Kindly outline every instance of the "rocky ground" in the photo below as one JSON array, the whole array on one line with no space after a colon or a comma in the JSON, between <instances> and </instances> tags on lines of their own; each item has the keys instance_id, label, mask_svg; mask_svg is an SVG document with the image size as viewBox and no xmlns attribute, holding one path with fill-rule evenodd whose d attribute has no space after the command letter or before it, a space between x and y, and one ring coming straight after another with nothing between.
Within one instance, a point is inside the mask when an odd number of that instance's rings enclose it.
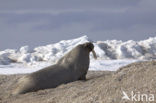
<instances>
[{"instance_id":1,"label":"rocky ground","mask_svg":"<svg viewBox=\"0 0 156 103\"><path fill-rule=\"evenodd\" d=\"M56 88L42 90L35 92L33 92L16 96L14 96L10 95L12 90L15 88L18 79L22 77L24 75L0 75L0 103L134 103L136 102L131 100L131 94L132 91L137 95L135 99L138 101L139 99L138 97L142 94L147 94L147 102L145 97L144 100L136 103L148 103L151 95L149 94L154 94L155 97L156 95L156 61L148 61L146 62L134 63L121 68L117 71L116 72L100 71L89 71L87 75L87 81L78 81L66 84L61 85ZM123 91L125 91L128 95L130 99L130 100L122 100L123 94L122 90ZM155 103L156 101L156 97L154 102L149 102L151 103Z\"/></svg>"}]
</instances>

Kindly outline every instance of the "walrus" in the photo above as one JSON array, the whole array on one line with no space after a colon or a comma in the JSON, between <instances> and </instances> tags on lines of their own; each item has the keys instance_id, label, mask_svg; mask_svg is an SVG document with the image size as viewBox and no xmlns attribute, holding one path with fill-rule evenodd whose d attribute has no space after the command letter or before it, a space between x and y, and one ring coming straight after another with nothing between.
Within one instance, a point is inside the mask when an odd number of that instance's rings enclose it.
<instances>
[{"instance_id":1,"label":"walrus","mask_svg":"<svg viewBox=\"0 0 156 103\"><path fill-rule=\"evenodd\" d=\"M94 49L94 45L90 42L86 42L88 43L81 44L77 46L60 59L58 61L56 64L46 67L40 70L29 74L20 79L19 80L17 83L17 88L13 91L12 95L23 94L29 92L36 92L34 91L50 88L54 88L61 84L64 84L78 80L86 80L86 76L89 66L90 61L89 56L90 52L92 51L95 59L97 58Z\"/></svg>"}]
</instances>

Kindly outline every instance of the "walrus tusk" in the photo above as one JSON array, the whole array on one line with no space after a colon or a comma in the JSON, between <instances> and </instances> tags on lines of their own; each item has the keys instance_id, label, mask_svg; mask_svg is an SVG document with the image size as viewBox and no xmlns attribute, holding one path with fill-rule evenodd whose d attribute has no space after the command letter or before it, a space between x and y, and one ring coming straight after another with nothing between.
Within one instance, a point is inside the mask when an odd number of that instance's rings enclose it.
<instances>
[{"instance_id":1,"label":"walrus tusk","mask_svg":"<svg viewBox=\"0 0 156 103\"><path fill-rule=\"evenodd\" d=\"M94 59L97 59L96 53L93 49L92 51Z\"/></svg>"}]
</instances>

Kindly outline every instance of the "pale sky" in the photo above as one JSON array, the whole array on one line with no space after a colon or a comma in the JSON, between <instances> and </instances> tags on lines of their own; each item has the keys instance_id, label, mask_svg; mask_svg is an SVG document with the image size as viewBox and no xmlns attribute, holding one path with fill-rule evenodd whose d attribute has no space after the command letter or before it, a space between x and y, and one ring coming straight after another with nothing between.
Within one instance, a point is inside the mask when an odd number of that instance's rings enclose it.
<instances>
[{"instance_id":1,"label":"pale sky","mask_svg":"<svg viewBox=\"0 0 156 103\"><path fill-rule=\"evenodd\" d=\"M110 40L114 39L121 40L125 41L130 39L135 40L139 40L146 39L150 37L156 36L156 0L0 0L0 50L10 48L14 48L16 49L22 46L27 45L31 47L39 46L40 45L44 45L57 42L61 40L72 39L83 35L87 35L90 39L95 40Z\"/></svg>"}]
</instances>

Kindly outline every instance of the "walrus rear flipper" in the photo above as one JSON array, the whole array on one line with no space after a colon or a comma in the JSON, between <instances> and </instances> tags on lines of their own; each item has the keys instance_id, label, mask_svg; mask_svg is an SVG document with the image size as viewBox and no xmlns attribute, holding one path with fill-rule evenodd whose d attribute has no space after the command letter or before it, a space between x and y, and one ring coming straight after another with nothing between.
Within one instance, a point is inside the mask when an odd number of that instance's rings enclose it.
<instances>
[{"instance_id":1,"label":"walrus rear flipper","mask_svg":"<svg viewBox=\"0 0 156 103\"><path fill-rule=\"evenodd\" d=\"M33 83L32 83L30 78L27 76L23 76L25 77L20 78L18 82L17 83L17 88L13 91L12 95L24 94L25 93L32 91L34 91L32 87L33 87Z\"/></svg>"}]
</instances>

